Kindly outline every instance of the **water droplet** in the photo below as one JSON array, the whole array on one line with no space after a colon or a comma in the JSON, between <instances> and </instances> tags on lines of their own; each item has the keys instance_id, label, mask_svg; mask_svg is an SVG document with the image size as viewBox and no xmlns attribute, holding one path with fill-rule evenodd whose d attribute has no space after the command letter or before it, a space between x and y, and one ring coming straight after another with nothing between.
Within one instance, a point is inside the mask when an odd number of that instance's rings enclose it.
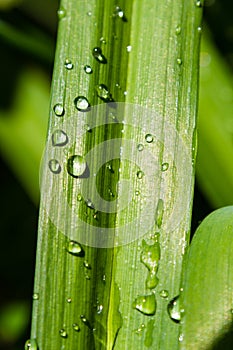
<instances>
[{"instance_id":1,"label":"water droplet","mask_svg":"<svg viewBox=\"0 0 233 350\"><path fill-rule=\"evenodd\" d=\"M181 32L181 28L178 24L178 27L177 25L175 31L176 35L179 35Z\"/></svg>"},{"instance_id":2,"label":"water droplet","mask_svg":"<svg viewBox=\"0 0 233 350\"><path fill-rule=\"evenodd\" d=\"M103 310L103 305L102 304L98 304L97 307L97 314L101 314Z\"/></svg>"},{"instance_id":3,"label":"water droplet","mask_svg":"<svg viewBox=\"0 0 233 350\"><path fill-rule=\"evenodd\" d=\"M202 6L202 2L200 1L196 1L196 7L201 7Z\"/></svg>"},{"instance_id":4,"label":"water droplet","mask_svg":"<svg viewBox=\"0 0 233 350\"><path fill-rule=\"evenodd\" d=\"M137 309L139 311L145 315L150 316L154 315L156 312L156 302L155 295L153 294L149 294L151 295L140 296L136 298L133 304L133 308Z\"/></svg>"},{"instance_id":5,"label":"water droplet","mask_svg":"<svg viewBox=\"0 0 233 350\"><path fill-rule=\"evenodd\" d=\"M179 336L179 342L182 342L184 339L184 334L182 332Z\"/></svg>"},{"instance_id":6,"label":"water droplet","mask_svg":"<svg viewBox=\"0 0 233 350\"><path fill-rule=\"evenodd\" d=\"M180 307L179 296L177 296L171 300L168 305L167 310L170 317L174 322L179 323L181 318Z\"/></svg>"},{"instance_id":7,"label":"water droplet","mask_svg":"<svg viewBox=\"0 0 233 350\"><path fill-rule=\"evenodd\" d=\"M142 151L144 148L143 144L138 144L137 147L138 151Z\"/></svg>"},{"instance_id":8,"label":"water droplet","mask_svg":"<svg viewBox=\"0 0 233 350\"><path fill-rule=\"evenodd\" d=\"M96 88L97 96L102 100L107 103L112 102L114 101L110 92L105 84L99 84Z\"/></svg>"},{"instance_id":9,"label":"water droplet","mask_svg":"<svg viewBox=\"0 0 233 350\"><path fill-rule=\"evenodd\" d=\"M101 48L97 47L95 47L92 52L93 57L100 63L105 64L107 63L107 60L105 56L103 55L102 50Z\"/></svg>"},{"instance_id":10,"label":"water droplet","mask_svg":"<svg viewBox=\"0 0 233 350\"><path fill-rule=\"evenodd\" d=\"M157 273L159 264L160 256L160 247L159 242L155 242L154 244L147 244L145 240L142 240L142 249L140 257L140 261L145 265L149 272L149 273L146 280L146 288L147 288L151 289L156 287L158 283Z\"/></svg>"},{"instance_id":11,"label":"water droplet","mask_svg":"<svg viewBox=\"0 0 233 350\"><path fill-rule=\"evenodd\" d=\"M140 191L138 190L136 190L135 193L136 196L140 195Z\"/></svg>"},{"instance_id":12,"label":"water droplet","mask_svg":"<svg viewBox=\"0 0 233 350\"><path fill-rule=\"evenodd\" d=\"M86 260L85 262L84 260L83 265L86 269L91 270L91 266Z\"/></svg>"},{"instance_id":13,"label":"water droplet","mask_svg":"<svg viewBox=\"0 0 233 350\"><path fill-rule=\"evenodd\" d=\"M87 207L91 209L95 209L93 202L89 199L87 199L86 202Z\"/></svg>"},{"instance_id":14,"label":"water droplet","mask_svg":"<svg viewBox=\"0 0 233 350\"><path fill-rule=\"evenodd\" d=\"M137 173L137 177L138 179L142 179L144 175L144 174L140 169Z\"/></svg>"},{"instance_id":15,"label":"water droplet","mask_svg":"<svg viewBox=\"0 0 233 350\"><path fill-rule=\"evenodd\" d=\"M80 330L80 328L78 324L76 323L75 322L72 326L74 330L74 331L79 332Z\"/></svg>"},{"instance_id":16,"label":"water droplet","mask_svg":"<svg viewBox=\"0 0 233 350\"><path fill-rule=\"evenodd\" d=\"M152 143L154 139L152 135L150 134L146 134L145 139L147 143Z\"/></svg>"},{"instance_id":17,"label":"water droplet","mask_svg":"<svg viewBox=\"0 0 233 350\"><path fill-rule=\"evenodd\" d=\"M161 296L159 297L166 298L167 298L169 293L168 292L168 291L164 289L165 290L161 290L159 294Z\"/></svg>"},{"instance_id":18,"label":"water droplet","mask_svg":"<svg viewBox=\"0 0 233 350\"><path fill-rule=\"evenodd\" d=\"M83 157L79 155L74 155L70 157L69 158L67 162L67 170L70 176L77 178L82 176L85 172L87 165L84 157Z\"/></svg>"},{"instance_id":19,"label":"water droplet","mask_svg":"<svg viewBox=\"0 0 233 350\"><path fill-rule=\"evenodd\" d=\"M71 298L67 298L66 301L67 303L71 303L72 301L72 299Z\"/></svg>"},{"instance_id":20,"label":"water droplet","mask_svg":"<svg viewBox=\"0 0 233 350\"><path fill-rule=\"evenodd\" d=\"M89 102L86 97L82 96L79 96L74 99L74 102L76 109L82 112L85 112L89 110L90 106Z\"/></svg>"},{"instance_id":21,"label":"water droplet","mask_svg":"<svg viewBox=\"0 0 233 350\"><path fill-rule=\"evenodd\" d=\"M182 59L181 58L177 58L177 63L178 65L182 65Z\"/></svg>"},{"instance_id":22,"label":"water droplet","mask_svg":"<svg viewBox=\"0 0 233 350\"><path fill-rule=\"evenodd\" d=\"M61 130L58 130L54 131L54 132L52 136L52 145L55 146L61 147L66 145L68 142L69 141L68 138L67 134L63 131Z\"/></svg>"},{"instance_id":23,"label":"water droplet","mask_svg":"<svg viewBox=\"0 0 233 350\"><path fill-rule=\"evenodd\" d=\"M63 19L66 15L66 10L62 7L60 7L57 12L57 15L59 20Z\"/></svg>"},{"instance_id":24,"label":"water droplet","mask_svg":"<svg viewBox=\"0 0 233 350\"><path fill-rule=\"evenodd\" d=\"M197 30L200 35L202 32L202 27L200 26L198 26Z\"/></svg>"},{"instance_id":25,"label":"water droplet","mask_svg":"<svg viewBox=\"0 0 233 350\"><path fill-rule=\"evenodd\" d=\"M92 16L92 12L90 11L88 11L87 14L88 16Z\"/></svg>"},{"instance_id":26,"label":"water droplet","mask_svg":"<svg viewBox=\"0 0 233 350\"><path fill-rule=\"evenodd\" d=\"M126 18L123 10L118 6L117 5L114 15L119 17L119 18L123 20L121 21L127 22L127 18Z\"/></svg>"},{"instance_id":27,"label":"water droplet","mask_svg":"<svg viewBox=\"0 0 233 350\"><path fill-rule=\"evenodd\" d=\"M161 169L163 172L167 171L169 167L169 163L165 162L166 163L162 163Z\"/></svg>"},{"instance_id":28,"label":"water droplet","mask_svg":"<svg viewBox=\"0 0 233 350\"><path fill-rule=\"evenodd\" d=\"M24 348L26 350L37 350L38 348L36 339L30 339L26 341Z\"/></svg>"},{"instance_id":29,"label":"water droplet","mask_svg":"<svg viewBox=\"0 0 233 350\"><path fill-rule=\"evenodd\" d=\"M66 59L64 65L67 70L72 70L73 68L73 63L70 61L72 60Z\"/></svg>"},{"instance_id":30,"label":"water droplet","mask_svg":"<svg viewBox=\"0 0 233 350\"><path fill-rule=\"evenodd\" d=\"M66 329L61 329L60 328L59 333L62 338L67 338L67 336L68 336L66 331L64 330Z\"/></svg>"},{"instance_id":31,"label":"water droplet","mask_svg":"<svg viewBox=\"0 0 233 350\"><path fill-rule=\"evenodd\" d=\"M64 108L62 104L59 103L55 105L53 109L56 116L60 116L59 117L64 115Z\"/></svg>"},{"instance_id":32,"label":"water droplet","mask_svg":"<svg viewBox=\"0 0 233 350\"><path fill-rule=\"evenodd\" d=\"M132 48L131 44L130 46L129 44L126 49L127 49L127 52L131 52Z\"/></svg>"},{"instance_id":33,"label":"water droplet","mask_svg":"<svg viewBox=\"0 0 233 350\"><path fill-rule=\"evenodd\" d=\"M163 218L164 208L164 201L161 199L158 200L158 201L156 213L156 223L159 228L161 227Z\"/></svg>"},{"instance_id":34,"label":"water droplet","mask_svg":"<svg viewBox=\"0 0 233 350\"><path fill-rule=\"evenodd\" d=\"M90 65L85 65L84 68L85 73L88 74L92 74L93 72L93 71Z\"/></svg>"},{"instance_id":35,"label":"water droplet","mask_svg":"<svg viewBox=\"0 0 233 350\"><path fill-rule=\"evenodd\" d=\"M92 328L89 321L88 320L85 315L80 315L80 318L83 323L90 329L92 330Z\"/></svg>"},{"instance_id":36,"label":"water droplet","mask_svg":"<svg viewBox=\"0 0 233 350\"><path fill-rule=\"evenodd\" d=\"M141 324L140 327L138 327L135 331L136 334L141 335L142 331L145 330L145 324Z\"/></svg>"},{"instance_id":37,"label":"water droplet","mask_svg":"<svg viewBox=\"0 0 233 350\"><path fill-rule=\"evenodd\" d=\"M114 171L112 167L111 164L108 163L107 162L106 167L113 175Z\"/></svg>"},{"instance_id":38,"label":"water droplet","mask_svg":"<svg viewBox=\"0 0 233 350\"><path fill-rule=\"evenodd\" d=\"M128 92L126 91L124 91L124 95L126 96Z\"/></svg>"},{"instance_id":39,"label":"water droplet","mask_svg":"<svg viewBox=\"0 0 233 350\"><path fill-rule=\"evenodd\" d=\"M32 298L34 300L39 300L39 293L33 293Z\"/></svg>"},{"instance_id":40,"label":"water droplet","mask_svg":"<svg viewBox=\"0 0 233 350\"><path fill-rule=\"evenodd\" d=\"M59 163L56 159L51 159L48 164L50 171L55 174L59 174L61 171L61 167Z\"/></svg>"},{"instance_id":41,"label":"water droplet","mask_svg":"<svg viewBox=\"0 0 233 350\"><path fill-rule=\"evenodd\" d=\"M82 195L80 194L77 195L77 200L80 201L82 201Z\"/></svg>"},{"instance_id":42,"label":"water droplet","mask_svg":"<svg viewBox=\"0 0 233 350\"><path fill-rule=\"evenodd\" d=\"M76 241L72 240L71 239L68 243L67 247L67 251L72 255L81 257L84 256L84 250L83 250L81 245Z\"/></svg>"},{"instance_id":43,"label":"water droplet","mask_svg":"<svg viewBox=\"0 0 233 350\"><path fill-rule=\"evenodd\" d=\"M106 41L104 37L102 37L101 36L100 41L102 44L106 44Z\"/></svg>"}]
</instances>

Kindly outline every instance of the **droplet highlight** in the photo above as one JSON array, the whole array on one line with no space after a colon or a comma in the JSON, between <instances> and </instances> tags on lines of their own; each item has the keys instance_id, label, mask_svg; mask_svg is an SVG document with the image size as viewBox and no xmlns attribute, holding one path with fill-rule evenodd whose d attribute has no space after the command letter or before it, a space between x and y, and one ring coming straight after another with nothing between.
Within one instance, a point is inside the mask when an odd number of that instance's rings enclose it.
<instances>
[{"instance_id":1,"label":"droplet highlight","mask_svg":"<svg viewBox=\"0 0 233 350\"><path fill-rule=\"evenodd\" d=\"M55 174L59 174L61 171L61 167L59 163L56 159L51 159L48 164L50 171Z\"/></svg>"},{"instance_id":2,"label":"droplet highlight","mask_svg":"<svg viewBox=\"0 0 233 350\"><path fill-rule=\"evenodd\" d=\"M28 339L25 343L24 349L27 350L38 350L38 347L36 339Z\"/></svg>"},{"instance_id":3,"label":"droplet highlight","mask_svg":"<svg viewBox=\"0 0 233 350\"><path fill-rule=\"evenodd\" d=\"M66 17L66 10L62 7L60 7L57 12L58 19L60 20Z\"/></svg>"},{"instance_id":4,"label":"droplet highlight","mask_svg":"<svg viewBox=\"0 0 233 350\"><path fill-rule=\"evenodd\" d=\"M102 50L100 47L95 47L92 52L93 57L100 63L102 64L106 64L107 62L107 60L105 56L103 55Z\"/></svg>"},{"instance_id":5,"label":"droplet highlight","mask_svg":"<svg viewBox=\"0 0 233 350\"><path fill-rule=\"evenodd\" d=\"M154 294L149 294L151 295L140 296L136 298L133 304L133 308L134 308L139 311L145 315L150 316L155 315L157 306L155 296Z\"/></svg>"},{"instance_id":6,"label":"droplet highlight","mask_svg":"<svg viewBox=\"0 0 233 350\"><path fill-rule=\"evenodd\" d=\"M69 158L67 162L67 170L68 174L75 178L78 178L84 175L85 171L87 166L85 158L80 155L74 155L70 157Z\"/></svg>"},{"instance_id":7,"label":"droplet highlight","mask_svg":"<svg viewBox=\"0 0 233 350\"><path fill-rule=\"evenodd\" d=\"M171 300L168 305L167 310L170 317L172 321L176 322L174 323L179 323L181 319L180 304L179 296L177 296Z\"/></svg>"},{"instance_id":8,"label":"droplet highlight","mask_svg":"<svg viewBox=\"0 0 233 350\"><path fill-rule=\"evenodd\" d=\"M80 112L85 112L89 110L90 106L89 102L86 97L82 96L79 96L74 99L74 104L77 110L82 111Z\"/></svg>"},{"instance_id":9,"label":"droplet highlight","mask_svg":"<svg viewBox=\"0 0 233 350\"><path fill-rule=\"evenodd\" d=\"M127 22L127 19L125 15L123 10L118 6L116 6L116 9L114 15L120 18L123 22Z\"/></svg>"},{"instance_id":10,"label":"droplet highlight","mask_svg":"<svg viewBox=\"0 0 233 350\"><path fill-rule=\"evenodd\" d=\"M67 134L64 131L60 130L56 130L52 135L52 145L55 146L60 147L65 146L68 142L69 141L68 138Z\"/></svg>"},{"instance_id":11,"label":"droplet highlight","mask_svg":"<svg viewBox=\"0 0 233 350\"><path fill-rule=\"evenodd\" d=\"M60 117L64 115L65 111L64 112L64 108L62 104L59 103L55 105L54 106L53 108L55 115Z\"/></svg>"}]
</instances>

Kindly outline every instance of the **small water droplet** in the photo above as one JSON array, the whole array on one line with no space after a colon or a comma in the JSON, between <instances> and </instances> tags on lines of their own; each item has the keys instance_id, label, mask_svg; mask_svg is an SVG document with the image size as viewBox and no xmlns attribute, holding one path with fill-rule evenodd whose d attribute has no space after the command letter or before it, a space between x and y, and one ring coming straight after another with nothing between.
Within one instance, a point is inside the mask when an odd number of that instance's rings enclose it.
<instances>
[{"instance_id":1,"label":"small water droplet","mask_svg":"<svg viewBox=\"0 0 233 350\"><path fill-rule=\"evenodd\" d=\"M76 241L72 240L70 240L67 245L67 249L68 253L70 253L72 255L81 257L84 256L84 250L83 250L81 245Z\"/></svg>"},{"instance_id":2,"label":"small water droplet","mask_svg":"<svg viewBox=\"0 0 233 350\"><path fill-rule=\"evenodd\" d=\"M55 105L54 106L53 108L55 115L60 117L64 115L64 108L62 104L59 103Z\"/></svg>"},{"instance_id":3,"label":"small water droplet","mask_svg":"<svg viewBox=\"0 0 233 350\"><path fill-rule=\"evenodd\" d=\"M65 328L64 330L63 328L59 330L59 333L62 338L67 338L68 336L66 330L65 332Z\"/></svg>"},{"instance_id":4,"label":"small water droplet","mask_svg":"<svg viewBox=\"0 0 233 350\"><path fill-rule=\"evenodd\" d=\"M78 178L84 175L87 166L85 158L80 155L74 155L70 157L69 158L67 162L67 170L70 176L71 175L73 177Z\"/></svg>"},{"instance_id":5,"label":"small water droplet","mask_svg":"<svg viewBox=\"0 0 233 350\"><path fill-rule=\"evenodd\" d=\"M179 296L177 296L171 300L168 305L167 310L170 317L174 322L179 323L181 319L180 307Z\"/></svg>"},{"instance_id":6,"label":"small water droplet","mask_svg":"<svg viewBox=\"0 0 233 350\"><path fill-rule=\"evenodd\" d=\"M202 2L200 1L196 1L196 7L201 7L202 6Z\"/></svg>"},{"instance_id":7,"label":"small water droplet","mask_svg":"<svg viewBox=\"0 0 233 350\"><path fill-rule=\"evenodd\" d=\"M93 72L93 71L90 65L85 65L84 68L85 73L88 74L92 74Z\"/></svg>"},{"instance_id":8,"label":"small water droplet","mask_svg":"<svg viewBox=\"0 0 233 350\"><path fill-rule=\"evenodd\" d=\"M96 88L97 96L102 100L107 103L112 102L114 101L110 92L105 84L100 84L96 86Z\"/></svg>"},{"instance_id":9,"label":"small water droplet","mask_svg":"<svg viewBox=\"0 0 233 350\"><path fill-rule=\"evenodd\" d=\"M160 200L159 198L156 211L156 223L159 228L161 227L163 218L164 208L164 202L161 198Z\"/></svg>"},{"instance_id":10,"label":"small water droplet","mask_svg":"<svg viewBox=\"0 0 233 350\"><path fill-rule=\"evenodd\" d=\"M111 164L108 163L107 162L106 167L113 175L114 171L112 167Z\"/></svg>"},{"instance_id":11,"label":"small water droplet","mask_svg":"<svg viewBox=\"0 0 233 350\"><path fill-rule=\"evenodd\" d=\"M32 298L34 300L39 300L39 293L33 293Z\"/></svg>"},{"instance_id":12,"label":"small water droplet","mask_svg":"<svg viewBox=\"0 0 233 350\"><path fill-rule=\"evenodd\" d=\"M80 194L77 195L77 200L80 201L82 201L82 195Z\"/></svg>"},{"instance_id":13,"label":"small water droplet","mask_svg":"<svg viewBox=\"0 0 233 350\"><path fill-rule=\"evenodd\" d=\"M144 148L143 144L138 144L137 147L138 151L142 151Z\"/></svg>"},{"instance_id":14,"label":"small water droplet","mask_svg":"<svg viewBox=\"0 0 233 350\"><path fill-rule=\"evenodd\" d=\"M144 175L144 174L140 169L137 173L137 177L138 179L142 179Z\"/></svg>"},{"instance_id":15,"label":"small water droplet","mask_svg":"<svg viewBox=\"0 0 233 350\"><path fill-rule=\"evenodd\" d=\"M74 99L74 104L77 110L82 111L80 112L85 112L89 110L90 109L90 105L89 102L86 97L82 96L79 96Z\"/></svg>"},{"instance_id":16,"label":"small water droplet","mask_svg":"<svg viewBox=\"0 0 233 350\"><path fill-rule=\"evenodd\" d=\"M75 322L72 326L74 331L79 332L80 332L80 328L78 324L76 323Z\"/></svg>"},{"instance_id":17,"label":"small water droplet","mask_svg":"<svg viewBox=\"0 0 233 350\"><path fill-rule=\"evenodd\" d=\"M181 58L177 58L177 63L178 65L182 65L182 59Z\"/></svg>"},{"instance_id":18,"label":"small water droplet","mask_svg":"<svg viewBox=\"0 0 233 350\"><path fill-rule=\"evenodd\" d=\"M155 295L153 294L149 294L151 295L140 296L136 298L133 304L133 308L137 309L139 311L145 315L150 316L154 315L156 312L156 302Z\"/></svg>"},{"instance_id":19,"label":"small water droplet","mask_svg":"<svg viewBox=\"0 0 233 350\"><path fill-rule=\"evenodd\" d=\"M106 44L106 41L104 37L102 37L101 36L100 41L102 44Z\"/></svg>"},{"instance_id":20,"label":"small water droplet","mask_svg":"<svg viewBox=\"0 0 233 350\"><path fill-rule=\"evenodd\" d=\"M72 70L73 68L73 64L71 60L67 59L66 58L64 65L67 70Z\"/></svg>"},{"instance_id":21,"label":"small water droplet","mask_svg":"<svg viewBox=\"0 0 233 350\"><path fill-rule=\"evenodd\" d=\"M67 298L66 301L67 303L71 303L72 301L72 299L71 298Z\"/></svg>"},{"instance_id":22,"label":"small water droplet","mask_svg":"<svg viewBox=\"0 0 233 350\"><path fill-rule=\"evenodd\" d=\"M169 163L165 162L163 163L162 164L161 169L163 172L167 171L169 167Z\"/></svg>"},{"instance_id":23,"label":"small water droplet","mask_svg":"<svg viewBox=\"0 0 233 350\"><path fill-rule=\"evenodd\" d=\"M176 35L179 35L181 32L181 26L177 25L175 31Z\"/></svg>"},{"instance_id":24,"label":"small water droplet","mask_svg":"<svg viewBox=\"0 0 233 350\"><path fill-rule=\"evenodd\" d=\"M145 139L147 143L152 143L154 139L152 135L150 134L146 134Z\"/></svg>"},{"instance_id":25,"label":"small water droplet","mask_svg":"<svg viewBox=\"0 0 233 350\"><path fill-rule=\"evenodd\" d=\"M87 199L86 202L87 207L91 209L95 209L93 202L89 199Z\"/></svg>"},{"instance_id":26,"label":"small water droplet","mask_svg":"<svg viewBox=\"0 0 233 350\"><path fill-rule=\"evenodd\" d=\"M136 196L140 195L140 191L138 190L136 190L135 193Z\"/></svg>"},{"instance_id":27,"label":"small water droplet","mask_svg":"<svg viewBox=\"0 0 233 350\"><path fill-rule=\"evenodd\" d=\"M88 11L87 14L87 16L92 16L92 12L90 11Z\"/></svg>"},{"instance_id":28,"label":"small water droplet","mask_svg":"<svg viewBox=\"0 0 233 350\"><path fill-rule=\"evenodd\" d=\"M63 19L66 15L66 10L62 7L60 7L57 12L57 15L59 20Z\"/></svg>"},{"instance_id":29,"label":"small water droplet","mask_svg":"<svg viewBox=\"0 0 233 350\"><path fill-rule=\"evenodd\" d=\"M140 260L146 267L148 269L149 273L146 280L146 288L147 288L151 289L156 287L158 283L157 273L159 264L160 256L160 247L159 242L154 242L154 244L147 244L145 240L142 240L142 250L140 256Z\"/></svg>"},{"instance_id":30,"label":"small water droplet","mask_svg":"<svg viewBox=\"0 0 233 350\"><path fill-rule=\"evenodd\" d=\"M127 52L131 52L132 48L131 44L130 46L129 44L126 49L127 49Z\"/></svg>"},{"instance_id":31,"label":"small water droplet","mask_svg":"<svg viewBox=\"0 0 233 350\"><path fill-rule=\"evenodd\" d=\"M83 265L86 269L91 270L91 266L86 260L85 262L84 260Z\"/></svg>"},{"instance_id":32,"label":"small water droplet","mask_svg":"<svg viewBox=\"0 0 233 350\"><path fill-rule=\"evenodd\" d=\"M68 138L67 134L63 131L61 130L58 130L54 131L54 132L52 136L52 145L55 146L61 147L66 145L68 142L69 141Z\"/></svg>"},{"instance_id":33,"label":"small water droplet","mask_svg":"<svg viewBox=\"0 0 233 350\"><path fill-rule=\"evenodd\" d=\"M124 95L126 96L128 92L126 91L124 91Z\"/></svg>"},{"instance_id":34,"label":"small water droplet","mask_svg":"<svg viewBox=\"0 0 233 350\"><path fill-rule=\"evenodd\" d=\"M59 174L61 171L61 167L59 163L56 159L51 159L48 164L50 171L55 174Z\"/></svg>"},{"instance_id":35,"label":"small water droplet","mask_svg":"<svg viewBox=\"0 0 233 350\"><path fill-rule=\"evenodd\" d=\"M200 26L198 26L197 30L200 35L202 32L202 27Z\"/></svg>"},{"instance_id":36,"label":"small water droplet","mask_svg":"<svg viewBox=\"0 0 233 350\"><path fill-rule=\"evenodd\" d=\"M103 305L102 304L98 304L97 307L97 314L101 314L103 310Z\"/></svg>"},{"instance_id":37,"label":"small water droplet","mask_svg":"<svg viewBox=\"0 0 233 350\"><path fill-rule=\"evenodd\" d=\"M36 339L28 339L25 343L24 349L27 350L37 350L38 348Z\"/></svg>"},{"instance_id":38,"label":"small water droplet","mask_svg":"<svg viewBox=\"0 0 233 350\"><path fill-rule=\"evenodd\" d=\"M161 290L159 294L161 296L159 297L166 298L167 298L169 294L167 290L163 289L165 290Z\"/></svg>"},{"instance_id":39,"label":"small water droplet","mask_svg":"<svg viewBox=\"0 0 233 350\"><path fill-rule=\"evenodd\" d=\"M114 15L120 18L123 22L127 22L127 18L126 18L123 10L118 6L116 6L116 9Z\"/></svg>"},{"instance_id":40,"label":"small water droplet","mask_svg":"<svg viewBox=\"0 0 233 350\"><path fill-rule=\"evenodd\" d=\"M140 327L138 327L135 331L136 334L141 335L142 331L145 330L145 324L141 324Z\"/></svg>"},{"instance_id":41,"label":"small water droplet","mask_svg":"<svg viewBox=\"0 0 233 350\"><path fill-rule=\"evenodd\" d=\"M184 334L182 332L179 336L179 342L182 342L184 339Z\"/></svg>"},{"instance_id":42,"label":"small water droplet","mask_svg":"<svg viewBox=\"0 0 233 350\"><path fill-rule=\"evenodd\" d=\"M93 57L100 63L105 64L107 63L107 60L105 56L103 55L102 50L101 48L97 47L95 47L92 52Z\"/></svg>"},{"instance_id":43,"label":"small water droplet","mask_svg":"<svg viewBox=\"0 0 233 350\"><path fill-rule=\"evenodd\" d=\"M80 315L80 318L83 323L90 329L93 330L91 326L89 321L88 320L85 315Z\"/></svg>"}]
</instances>

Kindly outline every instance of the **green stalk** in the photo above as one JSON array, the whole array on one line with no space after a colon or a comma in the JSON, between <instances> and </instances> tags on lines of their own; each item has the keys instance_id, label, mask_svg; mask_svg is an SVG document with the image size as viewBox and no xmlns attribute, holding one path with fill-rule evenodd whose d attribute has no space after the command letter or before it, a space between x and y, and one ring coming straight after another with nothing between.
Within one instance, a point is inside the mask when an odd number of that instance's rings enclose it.
<instances>
[{"instance_id":1,"label":"green stalk","mask_svg":"<svg viewBox=\"0 0 233 350\"><path fill-rule=\"evenodd\" d=\"M45 152L39 230L31 337L31 344L38 344L39 349L144 349L177 349L179 327L170 308L170 318L167 310L169 301L179 294L180 280L183 256L188 242L193 190L196 137L196 114L199 46L201 27L202 3L192 1L136 1L120 2L116 5L113 0L82 2L63 0L59 12L60 19L54 72L47 148ZM92 74L87 74L86 64L92 68ZM107 204L104 210L99 204ZM90 111L86 101L93 107Z\"/></svg>"}]
</instances>

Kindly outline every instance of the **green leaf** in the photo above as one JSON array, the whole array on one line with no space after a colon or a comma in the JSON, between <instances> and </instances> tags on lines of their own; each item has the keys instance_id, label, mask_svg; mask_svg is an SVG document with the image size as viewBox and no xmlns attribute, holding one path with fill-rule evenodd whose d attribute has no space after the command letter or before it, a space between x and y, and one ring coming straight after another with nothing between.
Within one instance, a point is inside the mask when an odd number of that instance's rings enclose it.
<instances>
[{"instance_id":1,"label":"green leaf","mask_svg":"<svg viewBox=\"0 0 233 350\"><path fill-rule=\"evenodd\" d=\"M147 348L168 350L177 349L179 325L170 319L167 309L168 304L179 292L183 256L188 242L193 190L196 132L196 115L200 27L202 12L202 2L187 1L165 2L160 0L119 2L116 7L115 0L81 2L64 0L58 13L60 19L52 91L48 136L44 162L35 284L34 291L40 296L34 301L31 338L37 340L39 348L46 349L74 348L96 349Z\"/></svg>"},{"instance_id":2,"label":"green leaf","mask_svg":"<svg viewBox=\"0 0 233 350\"><path fill-rule=\"evenodd\" d=\"M215 211L205 218L196 231L187 256L184 275L183 286L183 291L181 294L181 303L184 310L181 327L181 339L184 339L180 344L180 349L196 349L200 350L221 349L231 349L232 345L233 299L232 300L233 278L233 246L232 242L233 228L233 207L229 206Z\"/></svg>"}]
</instances>

